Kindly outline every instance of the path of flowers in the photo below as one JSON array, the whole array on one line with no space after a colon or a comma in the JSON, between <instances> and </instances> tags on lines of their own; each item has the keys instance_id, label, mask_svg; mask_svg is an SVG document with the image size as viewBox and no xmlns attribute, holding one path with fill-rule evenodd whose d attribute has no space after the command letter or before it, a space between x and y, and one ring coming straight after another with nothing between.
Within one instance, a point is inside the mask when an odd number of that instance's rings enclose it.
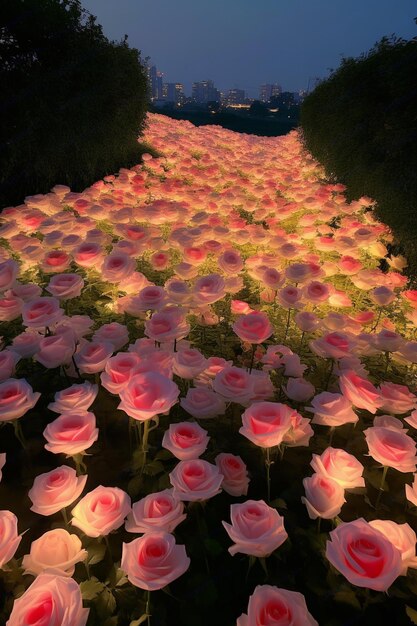
<instances>
[{"instance_id":1,"label":"path of flowers","mask_svg":"<svg viewBox=\"0 0 417 626\"><path fill-rule=\"evenodd\" d=\"M0 621L10 626L57 626L167 624L260 626L417 623L416 526L417 340L417 290L408 289L404 257L387 256L390 229L376 220L370 198L347 203L343 185L326 183L321 167L305 152L297 132L279 138L261 138L150 115L145 140L163 156L144 155L142 164L99 181L80 194L58 184L49 194L29 197L22 206L5 209L0 217L0 313L2 341L0 355L0 454L0 569Z\"/></svg>"}]
</instances>

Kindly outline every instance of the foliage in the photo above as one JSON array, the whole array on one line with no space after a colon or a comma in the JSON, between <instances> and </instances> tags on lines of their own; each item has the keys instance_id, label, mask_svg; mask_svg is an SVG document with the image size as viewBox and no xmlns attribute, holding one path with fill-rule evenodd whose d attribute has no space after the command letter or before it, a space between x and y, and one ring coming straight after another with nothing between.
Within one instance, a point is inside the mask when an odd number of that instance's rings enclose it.
<instances>
[{"instance_id":1,"label":"foliage","mask_svg":"<svg viewBox=\"0 0 417 626\"><path fill-rule=\"evenodd\" d=\"M35 190L46 193L55 183L66 184L78 191L107 174L111 174L122 166L132 165L138 161L140 153L137 138L144 126L146 107L146 76L137 50L129 47L126 38L119 42L110 42L104 35L95 18L83 9L79 0L3 0L0 10L0 88L2 95L0 125L0 206L22 202L25 196Z\"/></svg>"},{"instance_id":2,"label":"foliage","mask_svg":"<svg viewBox=\"0 0 417 626\"><path fill-rule=\"evenodd\" d=\"M415 276L417 271L417 248L416 244L417 224L416 202L417 198L417 39L406 41L393 37L385 37L367 53L357 58L345 58L338 69L332 72L329 78L321 82L304 101L301 111L301 122L306 147L324 166L329 177L334 177L347 185L350 199L367 194L377 200L379 216L391 227L409 259L411 271Z\"/></svg>"}]
</instances>

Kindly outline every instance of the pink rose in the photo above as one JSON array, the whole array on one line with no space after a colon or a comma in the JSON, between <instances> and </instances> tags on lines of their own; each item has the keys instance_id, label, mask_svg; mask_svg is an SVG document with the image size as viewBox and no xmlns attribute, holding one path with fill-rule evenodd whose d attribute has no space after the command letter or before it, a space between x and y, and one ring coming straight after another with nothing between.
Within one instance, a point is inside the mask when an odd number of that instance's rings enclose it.
<instances>
[{"instance_id":1,"label":"pink rose","mask_svg":"<svg viewBox=\"0 0 417 626\"><path fill-rule=\"evenodd\" d=\"M365 482L362 476L364 470L363 466L355 457L344 450L327 447L320 456L316 454L312 455L311 467L319 474L329 477L338 483L342 488L347 490L365 486Z\"/></svg>"},{"instance_id":2,"label":"pink rose","mask_svg":"<svg viewBox=\"0 0 417 626\"><path fill-rule=\"evenodd\" d=\"M276 296L276 300L282 307L287 309L292 308L299 308L301 303L302 297L302 291L296 287L288 286L283 288L278 291Z\"/></svg>"},{"instance_id":3,"label":"pink rose","mask_svg":"<svg viewBox=\"0 0 417 626\"><path fill-rule=\"evenodd\" d=\"M64 311L60 308L58 299L53 297L38 297L24 304L22 312L23 324L25 326L32 329L42 329L46 327L50 327L60 321L64 313Z\"/></svg>"},{"instance_id":4,"label":"pink rose","mask_svg":"<svg viewBox=\"0 0 417 626\"><path fill-rule=\"evenodd\" d=\"M370 455L375 460L384 466L391 467L401 472L415 472L417 463L416 450L416 444L413 439L401 430L378 426L368 428L364 432Z\"/></svg>"},{"instance_id":5,"label":"pink rose","mask_svg":"<svg viewBox=\"0 0 417 626\"><path fill-rule=\"evenodd\" d=\"M289 378L286 387L283 387L284 392L288 398L296 402L305 402L314 395L315 389L313 385L308 381L301 377L302 378Z\"/></svg>"},{"instance_id":6,"label":"pink rose","mask_svg":"<svg viewBox=\"0 0 417 626\"><path fill-rule=\"evenodd\" d=\"M339 359L346 356L350 356L354 343L347 334L339 332L326 333L321 337L310 342L310 347L313 352L319 356L325 358Z\"/></svg>"},{"instance_id":7,"label":"pink rose","mask_svg":"<svg viewBox=\"0 0 417 626\"><path fill-rule=\"evenodd\" d=\"M71 578L45 573L38 576L21 597L15 600L11 615L5 626L25 626L30 624L46 626L85 626L88 618L89 609L83 608L81 592L77 582Z\"/></svg>"},{"instance_id":8,"label":"pink rose","mask_svg":"<svg viewBox=\"0 0 417 626\"><path fill-rule=\"evenodd\" d=\"M64 465L48 472L38 475L35 479L32 488L28 491L28 496L32 502L31 510L41 515L47 516L52 515L73 503L81 494L85 487L87 476L81 476L77 477L76 471L70 467Z\"/></svg>"},{"instance_id":9,"label":"pink rose","mask_svg":"<svg viewBox=\"0 0 417 626\"><path fill-rule=\"evenodd\" d=\"M392 303L396 298L396 294L392 290L385 286L380 286L371 290L369 294L370 299L376 304L380 306L386 306Z\"/></svg>"},{"instance_id":10,"label":"pink rose","mask_svg":"<svg viewBox=\"0 0 417 626\"><path fill-rule=\"evenodd\" d=\"M80 296L82 290L84 286L84 280L77 274L65 273L67 274L58 274L52 277L46 289L53 296L64 301Z\"/></svg>"},{"instance_id":11,"label":"pink rose","mask_svg":"<svg viewBox=\"0 0 417 626\"><path fill-rule=\"evenodd\" d=\"M200 419L209 419L224 414L226 407L225 400L215 392L210 389L202 387L189 388L185 397L180 398L180 404L182 408L195 418Z\"/></svg>"},{"instance_id":12,"label":"pink rose","mask_svg":"<svg viewBox=\"0 0 417 626\"><path fill-rule=\"evenodd\" d=\"M256 586L254 593L249 597L248 614L243 614L237 621L236 626L266 626L275 624L281 626L319 626L317 621L312 617L307 608L304 596L300 593L287 590L268 585Z\"/></svg>"},{"instance_id":13,"label":"pink rose","mask_svg":"<svg viewBox=\"0 0 417 626\"><path fill-rule=\"evenodd\" d=\"M306 506L308 514L311 519L315 519L318 517L326 519L331 519L336 517L340 512L345 500L343 487L339 483L325 475L319 474L314 474L310 477L304 478L303 483L306 495L306 497L301 497L301 500Z\"/></svg>"},{"instance_id":14,"label":"pink rose","mask_svg":"<svg viewBox=\"0 0 417 626\"><path fill-rule=\"evenodd\" d=\"M17 517L11 512L7 510L2 510L0 513L0 569L12 559L20 543L22 536L18 535L18 531L17 527L18 521Z\"/></svg>"},{"instance_id":15,"label":"pink rose","mask_svg":"<svg viewBox=\"0 0 417 626\"><path fill-rule=\"evenodd\" d=\"M326 557L337 570L344 575L351 584L380 591L387 591L396 578L401 574L402 567L401 553L380 531L374 528L362 518L354 521L340 524L336 529L330 532L330 541L327 542Z\"/></svg>"},{"instance_id":16,"label":"pink rose","mask_svg":"<svg viewBox=\"0 0 417 626\"><path fill-rule=\"evenodd\" d=\"M180 461L169 475L170 481L174 489L174 496L183 501L197 501L206 500L216 495L221 492L220 488L223 478L217 467L201 459L196 460Z\"/></svg>"},{"instance_id":17,"label":"pink rose","mask_svg":"<svg viewBox=\"0 0 417 626\"><path fill-rule=\"evenodd\" d=\"M15 367L20 359L20 355L15 352L11 350L5 349L0 352L0 382L12 377L15 371Z\"/></svg>"},{"instance_id":18,"label":"pink rose","mask_svg":"<svg viewBox=\"0 0 417 626\"><path fill-rule=\"evenodd\" d=\"M88 269L100 267L104 259L104 253L102 248L99 243L96 243L92 241L85 241L76 247L73 253L75 263L81 267Z\"/></svg>"},{"instance_id":19,"label":"pink rose","mask_svg":"<svg viewBox=\"0 0 417 626\"><path fill-rule=\"evenodd\" d=\"M71 257L63 250L53 250L46 253L40 264L41 269L46 273L55 273L64 272L69 266L71 262Z\"/></svg>"},{"instance_id":20,"label":"pink rose","mask_svg":"<svg viewBox=\"0 0 417 626\"><path fill-rule=\"evenodd\" d=\"M314 432L310 424L310 420L301 416L300 414L294 411L291 416L291 428L285 432L282 442L284 444L288 447L293 447L308 446L311 438L314 434Z\"/></svg>"},{"instance_id":21,"label":"pink rose","mask_svg":"<svg viewBox=\"0 0 417 626\"><path fill-rule=\"evenodd\" d=\"M166 377L153 371L135 375L129 380L124 389L120 390L120 397L121 401L117 408L124 411L129 416L140 421L144 421L152 418L157 415L167 413L177 401L179 393L179 389L176 384Z\"/></svg>"},{"instance_id":22,"label":"pink rose","mask_svg":"<svg viewBox=\"0 0 417 626\"><path fill-rule=\"evenodd\" d=\"M46 449L55 454L62 453L72 456L83 452L90 447L98 438L98 431L94 414L90 412L79 410L80 411L66 413L61 415L47 426L43 434L48 443L44 445Z\"/></svg>"},{"instance_id":23,"label":"pink rose","mask_svg":"<svg viewBox=\"0 0 417 626\"><path fill-rule=\"evenodd\" d=\"M266 314L258 311L253 311L253 312L240 316L233 325L233 330L241 340L253 344L259 344L263 342L271 336L273 332L273 328Z\"/></svg>"},{"instance_id":24,"label":"pink rose","mask_svg":"<svg viewBox=\"0 0 417 626\"><path fill-rule=\"evenodd\" d=\"M296 313L294 317L294 321L300 330L305 333L306 332L310 333L317 329L320 324L320 319L314 313L305 311L301 311Z\"/></svg>"},{"instance_id":25,"label":"pink rose","mask_svg":"<svg viewBox=\"0 0 417 626\"><path fill-rule=\"evenodd\" d=\"M347 423L356 423L359 418L353 410L351 402L342 394L326 392L326 391L315 396L311 402L312 407L306 407L305 410L315 413L311 423L332 427L340 426Z\"/></svg>"},{"instance_id":26,"label":"pink rose","mask_svg":"<svg viewBox=\"0 0 417 626\"><path fill-rule=\"evenodd\" d=\"M35 406L41 394L37 392L33 392L33 389L25 379L18 379L10 378L0 383L0 423L20 418L28 411Z\"/></svg>"},{"instance_id":27,"label":"pink rose","mask_svg":"<svg viewBox=\"0 0 417 626\"><path fill-rule=\"evenodd\" d=\"M71 523L78 528L88 536L93 537L106 536L112 531L120 527L131 510L131 502L129 496L122 490L116 487L105 487L100 485L90 492L85 495L78 503L71 512L73 517Z\"/></svg>"},{"instance_id":28,"label":"pink rose","mask_svg":"<svg viewBox=\"0 0 417 626\"><path fill-rule=\"evenodd\" d=\"M103 280L113 283L119 283L119 282L127 279L136 268L136 263L135 259L122 252L113 252L106 256L100 271Z\"/></svg>"},{"instance_id":29,"label":"pink rose","mask_svg":"<svg viewBox=\"0 0 417 626\"><path fill-rule=\"evenodd\" d=\"M170 258L169 254L161 251L162 252L156 252L152 255L150 259L150 263L153 269L159 271L165 270L169 266Z\"/></svg>"},{"instance_id":30,"label":"pink rose","mask_svg":"<svg viewBox=\"0 0 417 626\"><path fill-rule=\"evenodd\" d=\"M74 534L70 534L65 529L57 528L46 532L38 539L32 542L30 549L30 553L23 557L22 565L25 574L31 574L35 576L41 574L48 569L52 569L61 576L73 576L75 569L75 564L84 561L88 555L87 551L82 548L82 544L79 538Z\"/></svg>"},{"instance_id":31,"label":"pink rose","mask_svg":"<svg viewBox=\"0 0 417 626\"><path fill-rule=\"evenodd\" d=\"M197 306L212 304L217 301L223 298L225 294L225 280L218 274L212 274L200 277L195 283L193 290L193 298Z\"/></svg>"},{"instance_id":32,"label":"pink rose","mask_svg":"<svg viewBox=\"0 0 417 626\"><path fill-rule=\"evenodd\" d=\"M18 318L22 313L24 302L22 299L10 296L0 299L0 322L9 322L14 320Z\"/></svg>"},{"instance_id":33,"label":"pink rose","mask_svg":"<svg viewBox=\"0 0 417 626\"><path fill-rule=\"evenodd\" d=\"M213 385L214 391L224 397L227 401L241 404L244 406L248 404L253 396L254 390L253 391L254 383L253 378L244 370L240 368L232 366L228 366L218 372L214 380Z\"/></svg>"},{"instance_id":34,"label":"pink rose","mask_svg":"<svg viewBox=\"0 0 417 626\"><path fill-rule=\"evenodd\" d=\"M292 424L291 420L292 416L296 411L290 407L281 403L269 402L258 402L252 404L242 415L242 426L238 432L260 447L268 448L282 444L284 435L290 430Z\"/></svg>"},{"instance_id":35,"label":"pink rose","mask_svg":"<svg viewBox=\"0 0 417 626\"><path fill-rule=\"evenodd\" d=\"M178 307L170 307L153 314L151 318L145 322L145 334L156 342L171 342L178 341L187 336L190 331L190 325L187 323L184 310Z\"/></svg>"},{"instance_id":36,"label":"pink rose","mask_svg":"<svg viewBox=\"0 0 417 626\"><path fill-rule=\"evenodd\" d=\"M371 336L372 344L375 349L385 352L395 352L401 349L405 342L403 337L399 334L390 329L385 328L378 333Z\"/></svg>"},{"instance_id":37,"label":"pink rose","mask_svg":"<svg viewBox=\"0 0 417 626\"><path fill-rule=\"evenodd\" d=\"M379 390L382 403L379 408L392 414L404 414L416 408L417 398L409 389L406 385L402 385L390 382L385 382L380 385Z\"/></svg>"},{"instance_id":38,"label":"pink rose","mask_svg":"<svg viewBox=\"0 0 417 626\"><path fill-rule=\"evenodd\" d=\"M262 500L257 501L249 500L241 504L231 504L231 525L222 521L223 526L235 545L231 546L228 550L232 556L237 553L241 553L258 557L266 557L283 544L288 537L284 527L284 521L277 511L268 505Z\"/></svg>"},{"instance_id":39,"label":"pink rose","mask_svg":"<svg viewBox=\"0 0 417 626\"><path fill-rule=\"evenodd\" d=\"M11 259L7 259L7 260L0 262L0 293L5 291L13 286L15 282L19 272L19 264L15 260Z\"/></svg>"},{"instance_id":40,"label":"pink rose","mask_svg":"<svg viewBox=\"0 0 417 626\"><path fill-rule=\"evenodd\" d=\"M184 461L198 458L206 450L210 437L208 437L207 432L196 423L192 422L182 422L178 423L170 424L169 428L164 434L161 445L172 453L178 459Z\"/></svg>"},{"instance_id":41,"label":"pink rose","mask_svg":"<svg viewBox=\"0 0 417 626\"><path fill-rule=\"evenodd\" d=\"M228 453L221 453L216 456L215 461L216 465L223 476L223 480L221 484L222 489L230 495L235 496L247 495L249 480L247 468L241 457Z\"/></svg>"},{"instance_id":42,"label":"pink rose","mask_svg":"<svg viewBox=\"0 0 417 626\"><path fill-rule=\"evenodd\" d=\"M223 252L223 254L218 257L217 263L220 268L227 274L235 275L240 273L244 266L244 261L238 251L233 249L230 249Z\"/></svg>"},{"instance_id":43,"label":"pink rose","mask_svg":"<svg viewBox=\"0 0 417 626\"><path fill-rule=\"evenodd\" d=\"M199 350L192 348L179 349L174 355L173 366L173 372L182 378L187 379L193 379L206 369L207 365L207 360Z\"/></svg>"},{"instance_id":44,"label":"pink rose","mask_svg":"<svg viewBox=\"0 0 417 626\"><path fill-rule=\"evenodd\" d=\"M107 341L100 341L90 342L86 341L77 351L74 356L75 361L81 373L85 373L89 374L96 373L103 371L108 360L115 350L113 344Z\"/></svg>"},{"instance_id":45,"label":"pink rose","mask_svg":"<svg viewBox=\"0 0 417 626\"><path fill-rule=\"evenodd\" d=\"M113 394L118 394L124 387L131 377L139 372L141 360L138 354L134 352L120 352L112 357L110 357L105 366L105 371L100 374L101 382L103 387Z\"/></svg>"},{"instance_id":46,"label":"pink rose","mask_svg":"<svg viewBox=\"0 0 417 626\"><path fill-rule=\"evenodd\" d=\"M377 410L382 404L383 402L378 391L370 381L358 375L352 370L348 370L343 372L339 379L339 385L342 392L351 403L357 408L366 410L373 414L375 414Z\"/></svg>"},{"instance_id":47,"label":"pink rose","mask_svg":"<svg viewBox=\"0 0 417 626\"><path fill-rule=\"evenodd\" d=\"M401 553L402 565L401 575L407 575L407 568L417 568L416 547L416 543L417 539L416 534L412 528L406 523L399 524L390 520L373 520L368 523L374 528L381 532Z\"/></svg>"},{"instance_id":48,"label":"pink rose","mask_svg":"<svg viewBox=\"0 0 417 626\"><path fill-rule=\"evenodd\" d=\"M73 411L87 411L93 403L98 393L98 385L92 384L87 381L82 384L75 384L61 391L56 392L54 398L54 402L49 404L48 407L51 411L61 414Z\"/></svg>"},{"instance_id":49,"label":"pink rose","mask_svg":"<svg viewBox=\"0 0 417 626\"><path fill-rule=\"evenodd\" d=\"M151 285L152 286L147 286L142 289L137 296L132 299L132 305L135 311L159 310L166 304L167 296L166 292L162 287ZM126 312L130 313L129 308Z\"/></svg>"},{"instance_id":50,"label":"pink rose","mask_svg":"<svg viewBox=\"0 0 417 626\"><path fill-rule=\"evenodd\" d=\"M119 350L126 344L129 342L129 336L128 331L126 326L116 322L111 322L113 323L104 324L93 334L92 339L93 342L108 342L112 344L115 350Z\"/></svg>"},{"instance_id":51,"label":"pink rose","mask_svg":"<svg viewBox=\"0 0 417 626\"><path fill-rule=\"evenodd\" d=\"M244 315L253 312L253 309L251 309L250 305L246 302L238 300L232 300L231 303L231 313L237 315Z\"/></svg>"},{"instance_id":52,"label":"pink rose","mask_svg":"<svg viewBox=\"0 0 417 626\"><path fill-rule=\"evenodd\" d=\"M184 513L184 503L173 495L173 489L167 489L160 492L150 494L133 504L131 513L129 513L125 526L128 532L137 533L145 533L158 530L170 533L187 517Z\"/></svg>"},{"instance_id":53,"label":"pink rose","mask_svg":"<svg viewBox=\"0 0 417 626\"><path fill-rule=\"evenodd\" d=\"M148 532L143 536L129 543L123 543L121 567L126 573L130 583L142 589L151 591L161 589L179 577L189 568L190 562L183 545L177 545L174 536L163 531Z\"/></svg>"},{"instance_id":54,"label":"pink rose","mask_svg":"<svg viewBox=\"0 0 417 626\"><path fill-rule=\"evenodd\" d=\"M177 304L187 304L191 297L191 293L188 284L184 281L172 278L165 283L165 290L170 300L171 301Z\"/></svg>"},{"instance_id":55,"label":"pink rose","mask_svg":"<svg viewBox=\"0 0 417 626\"><path fill-rule=\"evenodd\" d=\"M312 281L306 285L303 289L303 295L306 301L317 305L323 303L329 298L330 292L329 286L327 284L316 281Z\"/></svg>"},{"instance_id":56,"label":"pink rose","mask_svg":"<svg viewBox=\"0 0 417 626\"><path fill-rule=\"evenodd\" d=\"M40 340L42 336L35 331L26 330L18 335L13 339L11 349L18 354L23 358L30 358L37 352L39 345Z\"/></svg>"},{"instance_id":57,"label":"pink rose","mask_svg":"<svg viewBox=\"0 0 417 626\"><path fill-rule=\"evenodd\" d=\"M52 335L41 338L39 345L38 350L34 356L35 360L42 364L46 368L51 369L70 362L75 350L75 343L71 333Z\"/></svg>"}]
</instances>

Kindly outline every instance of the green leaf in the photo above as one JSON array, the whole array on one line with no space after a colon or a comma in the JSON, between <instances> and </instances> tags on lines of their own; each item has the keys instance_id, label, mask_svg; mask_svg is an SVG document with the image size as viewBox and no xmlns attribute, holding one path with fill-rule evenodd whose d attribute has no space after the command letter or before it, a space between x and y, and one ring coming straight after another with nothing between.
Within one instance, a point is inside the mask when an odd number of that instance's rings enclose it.
<instances>
[{"instance_id":1,"label":"green leaf","mask_svg":"<svg viewBox=\"0 0 417 626\"><path fill-rule=\"evenodd\" d=\"M406 613L412 622L412 623L417 625L417 611L408 606L406 606Z\"/></svg>"},{"instance_id":2,"label":"green leaf","mask_svg":"<svg viewBox=\"0 0 417 626\"><path fill-rule=\"evenodd\" d=\"M361 605L353 590L346 589L346 590L336 592L334 598L336 602L347 604L355 608L356 609L361 610Z\"/></svg>"},{"instance_id":3,"label":"green leaf","mask_svg":"<svg viewBox=\"0 0 417 626\"><path fill-rule=\"evenodd\" d=\"M116 607L116 600L112 593L108 588L104 587L102 592L97 599L96 604L98 614L101 619L104 619L114 614Z\"/></svg>"},{"instance_id":4,"label":"green leaf","mask_svg":"<svg viewBox=\"0 0 417 626\"><path fill-rule=\"evenodd\" d=\"M88 565L94 565L102 561L104 557L106 551L106 547L105 543L92 543L88 548L88 557L87 561Z\"/></svg>"},{"instance_id":5,"label":"green leaf","mask_svg":"<svg viewBox=\"0 0 417 626\"><path fill-rule=\"evenodd\" d=\"M376 469L366 471L365 476L365 480L378 490L380 489L382 477L383 469L378 470ZM385 480L384 487L384 493L389 491L387 480Z\"/></svg>"},{"instance_id":6,"label":"green leaf","mask_svg":"<svg viewBox=\"0 0 417 626\"><path fill-rule=\"evenodd\" d=\"M156 476L160 474L165 471L163 464L159 461L155 460L145 465L143 470L144 474L151 476Z\"/></svg>"},{"instance_id":7,"label":"green leaf","mask_svg":"<svg viewBox=\"0 0 417 626\"><path fill-rule=\"evenodd\" d=\"M165 449L161 449L155 456L155 459L163 461L166 460L173 460L173 456L171 452Z\"/></svg>"},{"instance_id":8,"label":"green leaf","mask_svg":"<svg viewBox=\"0 0 417 626\"><path fill-rule=\"evenodd\" d=\"M288 508L286 502L281 498L277 498L270 503L270 506L277 509L282 509L286 510Z\"/></svg>"},{"instance_id":9,"label":"green leaf","mask_svg":"<svg viewBox=\"0 0 417 626\"><path fill-rule=\"evenodd\" d=\"M207 551L211 556L216 557L223 553L223 548L221 544L217 541L208 537L204 539L204 545Z\"/></svg>"},{"instance_id":10,"label":"green leaf","mask_svg":"<svg viewBox=\"0 0 417 626\"><path fill-rule=\"evenodd\" d=\"M81 593L84 600L92 600L98 596L105 588L104 584L96 579L89 580L83 581L80 584Z\"/></svg>"},{"instance_id":11,"label":"green leaf","mask_svg":"<svg viewBox=\"0 0 417 626\"><path fill-rule=\"evenodd\" d=\"M143 482L143 480L141 476L137 475L138 476L135 476L129 481L127 489L128 494L132 497L136 497L139 493L141 489Z\"/></svg>"}]
</instances>

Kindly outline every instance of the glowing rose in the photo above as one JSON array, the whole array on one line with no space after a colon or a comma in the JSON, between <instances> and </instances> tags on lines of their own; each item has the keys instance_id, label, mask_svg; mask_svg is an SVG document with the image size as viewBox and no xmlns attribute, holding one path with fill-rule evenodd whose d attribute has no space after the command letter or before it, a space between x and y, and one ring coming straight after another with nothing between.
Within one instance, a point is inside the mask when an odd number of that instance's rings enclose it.
<instances>
[{"instance_id":1,"label":"glowing rose","mask_svg":"<svg viewBox=\"0 0 417 626\"><path fill-rule=\"evenodd\" d=\"M310 477L304 478L303 483L306 495L305 497L301 497L301 500L306 506L308 514L311 519L315 519L318 517L326 519L331 519L337 516L340 512L345 501L344 492L344 488L337 482L328 476L320 474L314 474Z\"/></svg>"},{"instance_id":2,"label":"glowing rose","mask_svg":"<svg viewBox=\"0 0 417 626\"><path fill-rule=\"evenodd\" d=\"M127 531L134 533L145 533L157 530L164 531L170 534L187 517L184 513L184 505L182 501L174 496L173 489L168 489L155 493L151 493L132 505L132 510L129 514L125 526Z\"/></svg>"},{"instance_id":3,"label":"glowing rose","mask_svg":"<svg viewBox=\"0 0 417 626\"><path fill-rule=\"evenodd\" d=\"M129 339L128 331L126 326L116 322L111 322L113 323L104 324L95 332L92 338L92 342L108 342L112 344L115 350L121 349L124 345L128 343Z\"/></svg>"},{"instance_id":4,"label":"glowing rose","mask_svg":"<svg viewBox=\"0 0 417 626\"><path fill-rule=\"evenodd\" d=\"M18 379L10 378L0 383L0 423L20 418L28 411L35 406L41 394L37 392L33 392L33 389L25 379Z\"/></svg>"},{"instance_id":5,"label":"glowing rose","mask_svg":"<svg viewBox=\"0 0 417 626\"><path fill-rule=\"evenodd\" d=\"M63 301L80 296L84 283L82 277L77 274L58 274L52 277L46 289L53 296Z\"/></svg>"},{"instance_id":6,"label":"glowing rose","mask_svg":"<svg viewBox=\"0 0 417 626\"><path fill-rule=\"evenodd\" d=\"M206 500L216 495L221 492L221 485L223 478L219 471L218 467L200 459L194 460L180 461L169 475L170 481L174 489L174 496L183 501L199 501Z\"/></svg>"},{"instance_id":7,"label":"glowing rose","mask_svg":"<svg viewBox=\"0 0 417 626\"><path fill-rule=\"evenodd\" d=\"M232 556L237 553L241 553L259 557L266 557L283 544L288 537L284 527L284 521L277 511L268 505L262 500L257 501L249 500L241 504L231 504L231 525L225 522L222 523L226 531L234 543L228 550Z\"/></svg>"},{"instance_id":8,"label":"glowing rose","mask_svg":"<svg viewBox=\"0 0 417 626\"><path fill-rule=\"evenodd\" d=\"M266 314L258 311L253 311L253 312L240 316L233 325L233 330L241 340L253 344L258 344L263 342L271 336L273 332L273 329Z\"/></svg>"},{"instance_id":9,"label":"glowing rose","mask_svg":"<svg viewBox=\"0 0 417 626\"><path fill-rule=\"evenodd\" d=\"M49 569L53 569L58 575L71 577L74 573L76 563L84 561L88 555L87 551L83 549L80 539L74 534L70 534L65 529L57 528L46 532L38 539L32 542L30 549L30 553L23 557L22 565L25 574L31 574L36 576Z\"/></svg>"},{"instance_id":10,"label":"glowing rose","mask_svg":"<svg viewBox=\"0 0 417 626\"><path fill-rule=\"evenodd\" d=\"M246 466L241 457L228 453L220 453L215 457L215 462L220 472L224 476L221 486L229 495L236 496L247 495L249 482L249 478Z\"/></svg>"},{"instance_id":11,"label":"glowing rose","mask_svg":"<svg viewBox=\"0 0 417 626\"><path fill-rule=\"evenodd\" d=\"M164 376L156 372L146 372L132 377L120 392L121 402L117 408L126 412L130 417L142 421L152 418L160 414L167 413L170 409L177 401L179 393L179 389L176 384Z\"/></svg>"},{"instance_id":12,"label":"glowing rose","mask_svg":"<svg viewBox=\"0 0 417 626\"><path fill-rule=\"evenodd\" d=\"M10 559L12 559L21 541L22 536L18 535L18 531L17 527L18 521L17 517L11 512L7 510L2 510L0 513L0 569L7 564Z\"/></svg>"},{"instance_id":13,"label":"glowing rose","mask_svg":"<svg viewBox=\"0 0 417 626\"><path fill-rule=\"evenodd\" d=\"M407 473L416 471L417 458L416 453L416 444L413 439L404 432L399 430L385 427L376 426L366 429L364 432L370 455L375 460L384 466L391 467L401 472Z\"/></svg>"},{"instance_id":14,"label":"glowing rose","mask_svg":"<svg viewBox=\"0 0 417 626\"><path fill-rule=\"evenodd\" d=\"M403 566L400 552L381 532L370 525L363 518L354 521L340 524L336 529L330 532L330 539L327 543L326 556L330 562L351 584L380 591L386 591L400 574Z\"/></svg>"},{"instance_id":15,"label":"glowing rose","mask_svg":"<svg viewBox=\"0 0 417 626\"><path fill-rule=\"evenodd\" d=\"M131 510L131 502L129 496L122 490L116 487L105 487L100 485L88 493L82 498L71 512L73 517L71 523L78 528L88 536L93 537L106 536L112 531L120 527Z\"/></svg>"},{"instance_id":16,"label":"glowing rose","mask_svg":"<svg viewBox=\"0 0 417 626\"><path fill-rule=\"evenodd\" d=\"M286 432L290 430L292 424L291 420L292 414L297 412L289 406L280 403L270 402L258 402L252 404L242 415L242 426L238 432L257 445L261 447L267 448L280 445Z\"/></svg>"},{"instance_id":17,"label":"glowing rose","mask_svg":"<svg viewBox=\"0 0 417 626\"><path fill-rule=\"evenodd\" d=\"M47 516L52 515L73 503L81 494L85 487L87 476L77 476L76 471L72 468L64 465L51 471L38 475L35 479L32 488L28 491L28 496L32 503L31 510L41 515Z\"/></svg>"},{"instance_id":18,"label":"glowing rose","mask_svg":"<svg viewBox=\"0 0 417 626\"><path fill-rule=\"evenodd\" d=\"M96 341L88 342L86 341L77 351L74 356L75 361L81 373L91 374L103 371L108 360L115 350L114 345L108 341Z\"/></svg>"},{"instance_id":19,"label":"glowing rose","mask_svg":"<svg viewBox=\"0 0 417 626\"><path fill-rule=\"evenodd\" d=\"M244 406L249 403L253 395L253 389L254 383L253 379L244 369L231 366L223 368L216 376L213 383L213 390L223 396L226 400L238 403Z\"/></svg>"},{"instance_id":20,"label":"glowing rose","mask_svg":"<svg viewBox=\"0 0 417 626\"><path fill-rule=\"evenodd\" d=\"M46 440L45 448L54 454L63 453L67 455L73 455L84 452L87 449L98 439L98 431L94 414L90 412L80 410L61 415L47 426L43 433Z\"/></svg>"},{"instance_id":21,"label":"glowing rose","mask_svg":"<svg viewBox=\"0 0 417 626\"><path fill-rule=\"evenodd\" d=\"M206 449L210 438L207 434L207 431L200 427L197 423L189 422L182 422L180 423L170 424L169 428L164 434L161 446L169 450L176 458L184 461L198 458Z\"/></svg>"},{"instance_id":22,"label":"glowing rose","mask_svg":"<svg viewBox=\"0 0 417 626\"><path fill-rule=\"evenodd\" d=\"M185 397L180 398L180 405L189 414L198 419L209 419L224 414L226 407L225 400L218 394L212 390L201 387L191 388L189 388Z\"/></svg>"},{"instance_id":23,"label":"glowing rose","mask_svg":"<svg viewBox=\"0 0 417 626\"><path fill-rule=\"evenodd\" d=\"M64 312L59 306L59 299L52 297L38 297L24 304L22 312L23 324L25 326L32 329L42 329L53 325L60 321L64 313Z\"/></svg>"},{"instance_id":24,"label":"glowing rose","mask_svg":"<svg viewBox=\"0 0 417 626\"><path fill-rule=\"evenodd\" d=\"M311 467L319 474L326 476L338 483L342 488L347 490L365 486L365 482L362 476L364 470L363 466L355 457L344 450L327 447L320 456L316 454L312 455Z\"/></svg>"},{"instance_id":25,"label":"glowing rose","mask_svg":"<svg viewBox=\"0 0 417 626\"><path fill-rule=\"evenodd\" d=\"M189 568L190 560L186 553L184 545L176 545L174 536L163 531L152 531L129 543L123 543L121 567L126 573L130 583L142 589L151 591L161 589L179 577Z\"/></svg>"},{"instance_id":26,"label":"glowing rose","mask_svg":"<svg viewBox=\"0 0 417 626\"><path fill-rule=\"evenodd\" d=\"M312 407L306 407L306 410L315 413L311 423L333 427L340 426L347 423L356 423L359 418L353 410L351 402L343 395L338 393L332 393L325 391L315 396L311 402Z\"/></svg>"},{"instance_id":27,"label":"glowing rose","mask_svg":"<svg viewBox=\"0 0 417 626\"><path fill-rule=\"evenodd\" d=\"M416 547L416 534L412 528L407 523L399 524L390 520L377 520L369 521L370 526L380 531L401 553L402 565L401 575L407 575L407 568L417 568Z\"/></svg>"},{"instance_id":28,"label":"glowing rose","mask_svg":"<svg viewBox=\"0 0 417 626\"><path fill-rule=\"evenodd\" d=\"M382 404L383 402L378 391L370 381L358 375L353 371L347 370L339 377L339 383L341 391L354 406L360 409L365 409L374 415L377 410Z\"/></svg>"},{"instance_id":29,"label":"glowing rose","mask_svg":"<svg viewBox=\"0 0 417 626\"><path fill-rule=\"evenodd\" d=\"M87 411L93 403L98 393L98 385L92 384L87 381L82 384L75 384L58 392L55 393L54 402L49 404L48 408L56 413L62 414L71 411Z\"/></svg>"},{"instance_id":30,"label":"glowing rose","mask_svg":"<svg viewBox=\"0 0 417 626\"><path fill-rule=\"evenodd\" d=\"M300 593L283 589L268 585L256 586L254 593L249 597L248 614L243 614L238 618L236 626L245 626L275 624L282 626L318 626L318 622L312 617L307 608L304 596Z\"/></svg>"}]
</instances>

